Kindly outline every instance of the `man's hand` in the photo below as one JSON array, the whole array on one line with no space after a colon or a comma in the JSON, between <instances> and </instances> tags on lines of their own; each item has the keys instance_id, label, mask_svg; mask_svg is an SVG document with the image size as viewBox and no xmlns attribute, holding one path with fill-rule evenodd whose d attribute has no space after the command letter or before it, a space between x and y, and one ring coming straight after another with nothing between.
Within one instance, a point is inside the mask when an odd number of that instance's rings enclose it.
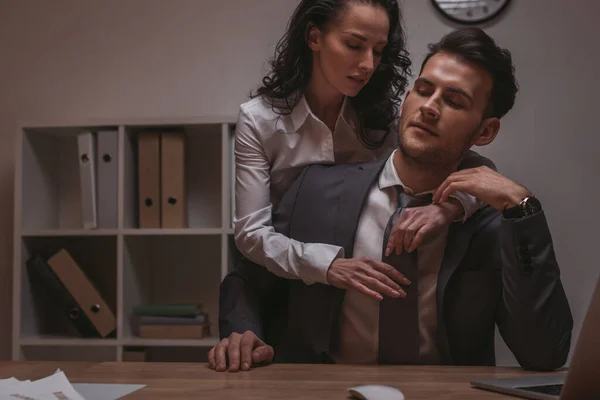
<instances>
[{"instance_id":1,"label":"man's hand","mask_svg":"<svg viewBox=\"0 0 600 400\"><path fill-rule=\"evenodd\" d=\"M412 252L426 240L439 233L441 229L456 220L459 216L464 214L464 209L460 201L451 198L448 202L441 204L433 204L421 207L406 208L401 212L399 217L391 231L386 249L386 256L388 256L395 250L398 255L403 251Z\"/></svg>"},{"instance_id":2,"label":"man's hand","mask_svg":"<svg viewBox=\"0 0 600 400\"><path fill-rule=\"evenodd\" d=\"M383 300L382 293L394 298L407 296L406 294L396 282L400 282L406 285L411 282L403 275L391 266L382 262L366 257L360 257L347 259L339 258L333 261L327 272L327 282L331 285L343 289L353 289L378 300Z\"/></svg>"},{"instance_id":3,"label":"man's hand","mask_svg":"<svg viewBox=\"0 0 600 400\"><path fill-rule=\"evenodd\" d=\"M518 204L522 199L531 194L527 189L503 176L497 172L487 167L484 166L475 168L461 170L450 175L439 187L436 191L433 197L433 202L443 202L447 200L450 195L457 191L465 192L488 204L498 210L502 211Z\"/></svg>"},{"instance_id":4,"label":"man's hand","mask_svg":"<svg viewBox=\"0 0 600 400\"><path fill-rule=\"evenodd\" d=\"M242 371L248 371L253 366L261 364L273 362L274 352L272 347L266 344L251 331L247 331L242 334L236 333L232 333L229 337L223 339L209 351L208 358L210 368L220 372L227 370L227 358L229 361L229 372L236 372L240 370L240 363Z\"/></svg>"}]
</instances>

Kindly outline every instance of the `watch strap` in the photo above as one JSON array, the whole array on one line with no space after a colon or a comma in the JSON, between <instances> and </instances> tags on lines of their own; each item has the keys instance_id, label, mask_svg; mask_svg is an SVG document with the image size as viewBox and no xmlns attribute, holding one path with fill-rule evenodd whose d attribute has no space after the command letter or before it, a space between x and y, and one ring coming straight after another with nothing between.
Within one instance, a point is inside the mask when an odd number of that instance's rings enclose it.
<instances>
[{"instance_id":1,"label":"watch strap","mask_svg":"<svg viewBox=\"0 0 600 400\"><path fill-rule=\"evenodd\" d=\"M502 211L502 214L505 219L514 219L521 218L525 216L520 204L518 204L514 206L506 209Z\"/></svg>"},{"instance_id":2,"label":"watch strap","mask_svg":"<svg viewBox=\"0 0 600 400\"><path fill-rule=\"evenodd\" d=\"M514 219L532 215L537 213L541 211L541 204L537 198L533 195L529 195L524 198L521 202L515 206L511 207L507 209L502 212L504 218L509 219Z\"/></svg>"}]
</instances>

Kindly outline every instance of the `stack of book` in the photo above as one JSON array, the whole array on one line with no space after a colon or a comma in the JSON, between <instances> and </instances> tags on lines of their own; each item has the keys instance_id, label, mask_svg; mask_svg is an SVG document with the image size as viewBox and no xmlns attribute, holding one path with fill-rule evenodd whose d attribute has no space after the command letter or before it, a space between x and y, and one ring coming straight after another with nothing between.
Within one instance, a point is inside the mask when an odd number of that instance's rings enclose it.
<instances>
[{"instance_id":1,"label":"stack of book","mask_svg":"<svg viewBox=\"0 0 600 400\"><path fill-rule=\"evenodd\" d=\"M202 311L202 306L198 304L142 304L134 308L134 322L133 326L137 328L137 333L140 338L165 339L201 339L210 335L209 326L208 315Z\"/></svg>"}]
</instances>

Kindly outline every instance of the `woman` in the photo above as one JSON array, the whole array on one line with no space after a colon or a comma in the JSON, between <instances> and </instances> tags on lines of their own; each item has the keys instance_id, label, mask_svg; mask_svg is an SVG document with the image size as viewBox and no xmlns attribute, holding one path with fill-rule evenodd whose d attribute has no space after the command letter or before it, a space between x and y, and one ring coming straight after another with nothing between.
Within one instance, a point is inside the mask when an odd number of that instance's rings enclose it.
<instances>
[{"instance_id":1,"label":"woman","mask_svg":"<svg viewBox=\"0 0 600 400\"><path fill-rule=\"evenodd\" d=\"M319 282L346 289L355 289L378 299L400 289L396 282L402 279L398 272L386 273L386 265L376 260L345 259L342 247L320 243L302 243L275 232L271 224L271 214L286 190L306 165L320 163L340 163L375 160L386 156L397 147L396 121L400 99L406 88L410 71L410 61L406 50L399 6L396 0L302 0L291 18L287 31L278 44L272 68L251 100L241 105L236 128L235 152L236 174L235 242L242 255L277 275L291 279L301 279L307 283ZM479 205L465 194L461 199L427 207L426 212L431 213L436 224L423 228L422 234L453 221L462 215L469 216ZM419 244L415 239L409 250Z\"/></svg>"}]
</instances>

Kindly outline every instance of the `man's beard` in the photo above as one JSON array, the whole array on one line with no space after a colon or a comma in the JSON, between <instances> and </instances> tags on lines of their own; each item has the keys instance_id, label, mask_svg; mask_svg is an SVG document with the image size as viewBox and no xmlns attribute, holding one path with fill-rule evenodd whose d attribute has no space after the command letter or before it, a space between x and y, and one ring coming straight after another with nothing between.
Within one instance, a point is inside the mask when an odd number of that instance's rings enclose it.
<instances>
[{"instance_id":1,"label":"man's beard","mask_svg":"<svg viewBox=\"0 0 600 400\"><path fill-rule=\"evenodd\" d=\"M412 148L406 141L406 137L403 131L399 136L399 149L405 159L423 167L432 168L445 168L454 165L458 165L472 146L472 140L478 131L479 127L470 135L465 137L464 142L452 142L450 148L436 147L432 146L428 147Z\"/></svg>"}]
</instances>

